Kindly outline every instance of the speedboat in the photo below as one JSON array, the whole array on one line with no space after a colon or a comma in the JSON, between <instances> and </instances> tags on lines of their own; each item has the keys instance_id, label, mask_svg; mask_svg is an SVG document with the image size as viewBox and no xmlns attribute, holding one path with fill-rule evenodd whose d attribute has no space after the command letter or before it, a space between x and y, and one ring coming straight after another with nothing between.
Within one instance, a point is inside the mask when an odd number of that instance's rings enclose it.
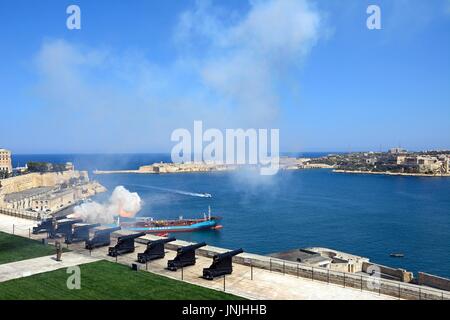
<instances>
[{"instance_id":1,"label":"speedboat","mask_svg":"<svg viewBox=\"0 0 450 320\"><path fill-rule=\"evenodd\" d=\"M404 256L404 254L402 253L391 253L390 256L392 257L399 258L403 258Z\"/></svg>"}]
</instances>

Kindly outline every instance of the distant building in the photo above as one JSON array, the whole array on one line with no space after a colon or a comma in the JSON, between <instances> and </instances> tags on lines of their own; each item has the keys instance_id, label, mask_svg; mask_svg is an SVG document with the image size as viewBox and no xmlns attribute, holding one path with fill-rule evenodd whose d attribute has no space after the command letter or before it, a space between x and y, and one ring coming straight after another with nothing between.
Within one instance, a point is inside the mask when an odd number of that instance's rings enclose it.
<instances>
[{"instance_id":1,"label":"distant building","mask_svg":"<svg viewBox=\"0 0 450 320\"><path fill-rule=\"evenodd\" d=\"M441 167L441 163L436 157L424 156L420 156L422 157L417 157L417 161L419 166L419 172L424 173L434 172L438 171Z\"/></svg>"},{"instance_id":2,"label":"distant building","mask_svg":"<svg viewBox=\"0 0 450 320\"><path fill-rule=\"evenodd\" d=\"M407 150L402 148L391 148L389 151L389 153L394 154L402 154L407 153Z\"/></svg>"},{"instance_id":3,"label":"distant building","mask_svg":"<svg viewBox=\"0 0 450 320\"><path fill-rule=\"evenodd\" d=\"M406 156L397 156L397 162L396 160L397 165L400 165L405 164L406 160Z\"/></svg>"},{"instance_id":4,"label":"distant building","mask_svg":"<svg viewBox=\"0 0 450 320\"><path fill-rule=\"evenodd\" d=\"M59 192L53 193L47 193L38 197L32 201L31 208L36 211L40 211L53 212L70 205L76 202L77 198L78 198L75 189L70 189Z\"/></svg>"},{"instance_id":5,"label":"distant building","mask_svg":"<svg viewBox=\"0 0 450 320\"><path fill-rule=\"evenodd\" d=\"M13 167L13 172L15 172L19 174L23 174L27 172L28 170L27 164L24 165L26 166L18 166L14 168Z\"/></svg>"},{"instance_id":6,"label":"distant building","mask_svg":"<svg viewBox=\"0 0 450 320\"><path fill-rule=\"evenodd\" d=\"M0 149L0 171L4 171L8 173L10 173L12 172L11 153L9 150L4 149Z\"/></svg>"}]
</instances>

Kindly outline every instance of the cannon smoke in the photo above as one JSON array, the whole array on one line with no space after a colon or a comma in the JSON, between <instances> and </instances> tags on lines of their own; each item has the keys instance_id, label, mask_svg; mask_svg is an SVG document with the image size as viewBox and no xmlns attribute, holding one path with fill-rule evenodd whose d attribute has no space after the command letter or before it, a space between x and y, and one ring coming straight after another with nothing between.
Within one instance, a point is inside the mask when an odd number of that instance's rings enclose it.
<instances>
[{"instance_id":1,"label":"cannon smoke","mask_svg":"<svg viewBox=\"0 0 450 320\"><path fill-rule=\"evenodd\" d=\"M91 202L82 204L74 208L74 217L83 219L85 221L91 223L113 223L115 217L119 215L123 217L134 217L141 209L143 203L139 195L135 192L131 192L122 186L117 186L114 190L111 196L106 203Z\"/></svg>"}]
</instances>

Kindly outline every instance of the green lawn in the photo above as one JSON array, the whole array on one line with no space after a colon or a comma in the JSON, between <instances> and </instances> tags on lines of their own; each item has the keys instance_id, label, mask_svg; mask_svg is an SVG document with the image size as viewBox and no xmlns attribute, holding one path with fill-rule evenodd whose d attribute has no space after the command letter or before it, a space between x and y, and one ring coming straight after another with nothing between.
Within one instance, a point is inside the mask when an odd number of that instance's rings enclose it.
<instances>
[{"instance_id":1,"label":"green lawn","mask_svg":"<svg viewBox=\"0 0 450 320\"><path fill-rule=\"evenodd\" d=\"M44 245L37 241L22 237L0 232L0 264L2 264L21 260L34 258L48 255L55 254L55 250L53 246Z\"/></svg>"},{"instance_id":2,"label":"green lawn","mask_svg":"<svg viewBox=\"0 0 450 320\"><path fill-rule=\"evenodd\" d=\"M193 300L211 299L230 300L242 298L168 278L143 271L133 271L127 266L105 261L98 261L81 266L81 289L67 290L66 282L69 276L64 269L44 273L0 283L0 299L90 299L139 300L143 299L162 300L188 299Z\"/></svg>"}]
</instances>

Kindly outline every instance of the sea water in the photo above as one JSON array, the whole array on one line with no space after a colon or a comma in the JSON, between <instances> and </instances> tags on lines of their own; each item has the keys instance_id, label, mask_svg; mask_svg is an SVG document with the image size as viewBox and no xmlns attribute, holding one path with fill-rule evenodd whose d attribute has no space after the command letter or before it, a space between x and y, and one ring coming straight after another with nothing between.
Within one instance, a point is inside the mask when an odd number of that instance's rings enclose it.
<instances>
[{"instance_id":1,"label":"sea water","mask_svg":"<svg viewBox=\"0 0 450 320\"><path fill-rule=\"evenodd\" d=\"M211 206L213 215L221 216L223 229L174 234L177 238L197 242L204 241L212 245L233 249L242 247L245 251L264 254L297 248L316 246L326 247L370 258L374 262L415 272L420 271L450 277L450 178L415 177L344 174L325 169L280 171L276 176L261 176L254 172L245 171L229 172L162 174L128 174L94 175L90 171L90 176L105 185L110 191L117 185L122 185L134 192L138 192L144 202L143 208L139 215L162 219L193 218L202 217ZM139 165L171 160L168 154L138 155L123 155L17 155L13 157L14 165L24 165L26 161L74 162L77 169L137 169ZM404 258L390 258L392 252L404 253ZM212 198L200 197L200 193L210 193ZM98 200L107 198L105 193Z\"/></svg>"}]
</instances>

